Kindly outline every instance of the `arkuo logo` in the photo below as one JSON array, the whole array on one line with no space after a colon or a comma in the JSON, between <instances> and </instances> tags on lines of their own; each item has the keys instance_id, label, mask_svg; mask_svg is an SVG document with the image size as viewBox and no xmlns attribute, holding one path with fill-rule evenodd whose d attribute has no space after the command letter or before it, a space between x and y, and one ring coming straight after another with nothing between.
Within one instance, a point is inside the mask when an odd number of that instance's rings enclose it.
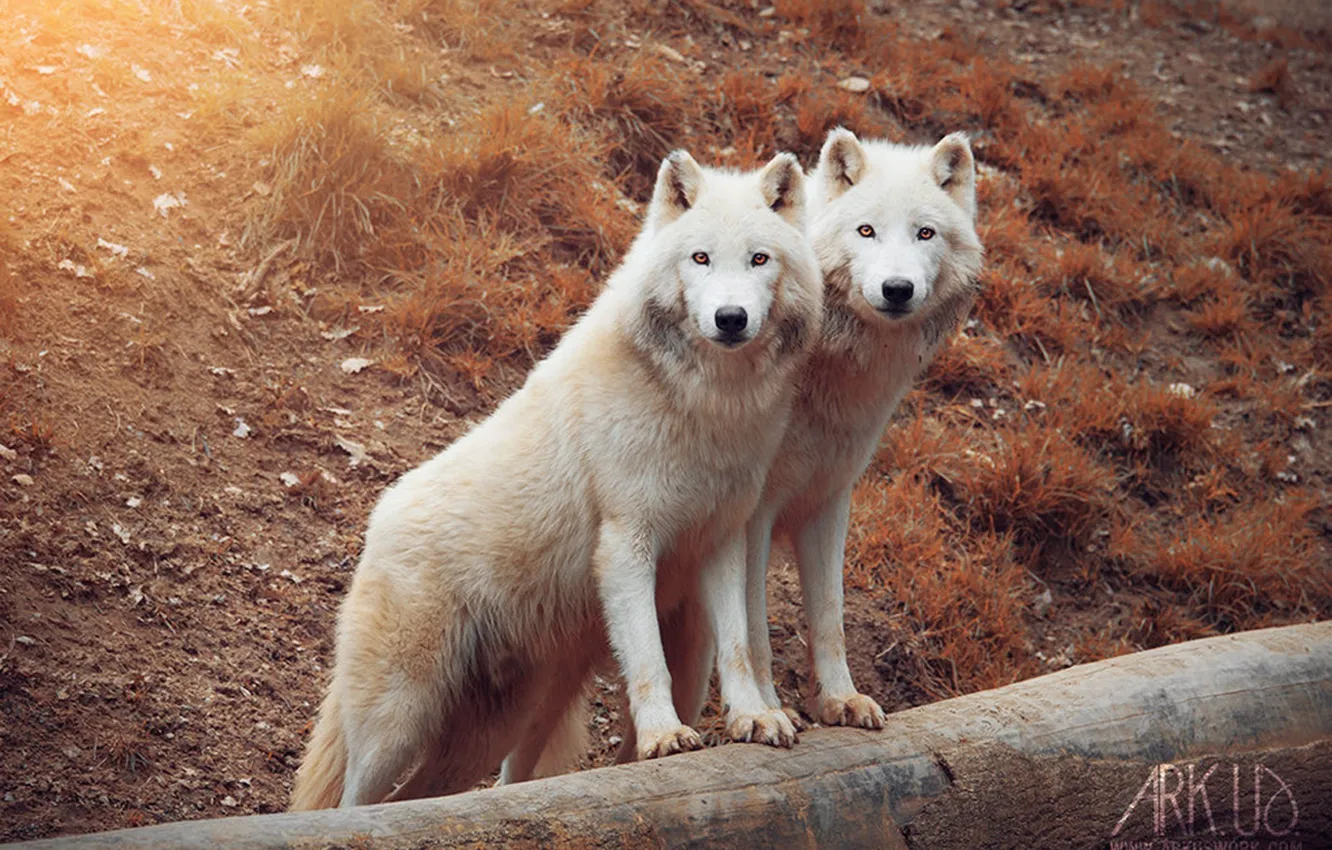
<instances>
[{"instance_id":1,"label":"arkuo logo","mask_svg":"<svg viewBox=\"0 0 1332 850\"><path fill-rule=\"evenodd\" d=\"M1154 838L1230 837L1252 839L1277 838L1290 835L1298 827L1299 809L1294 792L1282 777L1266 765L1215 762L1204 770L1202 765L1189 764L1178 767L1172 764L1161 764L1154 767L1114 828L1111 837L1117 836L1129 825L1149 818ZM1300 848L1300 842L1272 842L1263 840L1246 846L1269 848ZM1137 842L1121 842L1124 848L1137 847ZM1178 846L1187 847L1192 843L1186 842Z\"/></svg>"}]
</instances>

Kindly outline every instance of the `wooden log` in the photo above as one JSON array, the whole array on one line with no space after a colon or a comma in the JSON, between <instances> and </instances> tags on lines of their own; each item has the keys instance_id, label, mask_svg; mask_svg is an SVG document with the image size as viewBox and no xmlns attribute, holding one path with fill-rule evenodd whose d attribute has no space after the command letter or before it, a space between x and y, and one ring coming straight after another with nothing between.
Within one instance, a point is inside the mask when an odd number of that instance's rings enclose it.
<instances>
[{"instance_id":1,"label":"wooden log","mask_svg":"<svg viewBox=\"0 0 1332 850\"><path fill-rule=\"evenodd\" d=\"M1263 630L1184 643L1080 666L1007 686L893 714L884 731L813 729L791 751L744 744L437 799L317 812L252 816L170 824L12 845L33 850L175 850L182 847L257 850L342 847L387 850L426 848L800 848L1106 847L1112 841L1184 836L1188 827L1203 838L1280 836L1284 847L1332 848L1332 622Z\"/></svg>"}]
</instances>

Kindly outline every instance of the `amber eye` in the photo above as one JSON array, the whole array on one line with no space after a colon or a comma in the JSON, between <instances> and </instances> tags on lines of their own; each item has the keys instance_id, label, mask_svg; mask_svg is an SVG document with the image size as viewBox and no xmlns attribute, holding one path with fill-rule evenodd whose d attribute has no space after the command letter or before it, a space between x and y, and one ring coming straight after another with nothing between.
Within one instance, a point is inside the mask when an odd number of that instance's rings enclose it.
<instances>
[{"instance_id":1,"label":"amber eye","mask_svg":"<svg viewBox=\"0 0 1332 850\"><path fill-rule=\"evenodd\" d=\"M751 259L752 266L761 266L767 263L770 258L766 253L759 252L754 254Z\"/></svg>"},{"instance_id":2,"label":"amber eye","mask_svg":"<svg viewBox=\"0 0 1332 850\"><path fill-rule=\"evenodd\" d=\"M931 239L936 235L936 231L929 227L921 227L917 233L917 238L922 241L927 241Z\"/></svg>"},{"instance_id":3,"label":"amber eye","mask_svg":"<svg viewBox=\"0 0 1332 850\"><path fill-rule=\"evenodd\" d=\"M691 256L694 262L699 265L708 265L710 261L707 253L699 251L701 252L696 252Z\"/></svg>"},{"instance_id":4,"label":"amber eye","mask_svg":"<svg viewBox=\"0 0 1332 850\"><path fill-rule=\"evenodd\" d=\"M857 229L858 234L866 238L871 238L875 236L875 231L873 227L867 224L862 224Z\"/></svg>"}]
</instances>

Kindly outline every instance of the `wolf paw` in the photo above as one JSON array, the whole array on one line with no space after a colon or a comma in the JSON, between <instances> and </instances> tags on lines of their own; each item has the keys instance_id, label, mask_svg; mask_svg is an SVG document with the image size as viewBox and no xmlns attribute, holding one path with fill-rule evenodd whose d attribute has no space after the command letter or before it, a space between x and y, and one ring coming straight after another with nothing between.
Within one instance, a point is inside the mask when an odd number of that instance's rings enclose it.
<instances>
[{"instance_id":1,"label":"wolf paw","mask_svg":"<svg viewBox=\"0 0 1332 850\"><path fill-rule=\"evenodd\" d=\"M637 754L640 761L703 748L702 738L695 730L687 726L681 726L674 729L656 733L644 732L638 736Z\"/></svg>"},{"instance_id":2,"label":"wolf paw","mask_svg":"<svg viewBox=\"0 0 1332 850\"><path fill-rule=\"evenodd\" d=\"M788 748L792 747L797 739L797 728L785 709L770 709L756 714L730 714L726 731L729 739L736 742L753 742Z\"/></svg>"},{"instance_id":3,"label":"wolf paw","mask_svg":"<svg viewBox=\"0 0 1332 850\"><path fill-rule=\"evenodd\" d=\"M781 710L788 718L797 732L803 731L807 729L809 725L803 716L796 709L782 705Z\"/></svg>"},{"instance_id":4,"label":"wolf paw","mask_svg":"<svg viewBox=\"0 0 1332 850\"><path fill-rule=\"evenodd\" d=\"M883 729L885 722L885 714L879 705L871 698L862 694L855 694L845 698L835 697L821 694L810 699L808 707L812 717L822 724L828 726L851 726L869 729Z\"/></svg>"}]
</instances>

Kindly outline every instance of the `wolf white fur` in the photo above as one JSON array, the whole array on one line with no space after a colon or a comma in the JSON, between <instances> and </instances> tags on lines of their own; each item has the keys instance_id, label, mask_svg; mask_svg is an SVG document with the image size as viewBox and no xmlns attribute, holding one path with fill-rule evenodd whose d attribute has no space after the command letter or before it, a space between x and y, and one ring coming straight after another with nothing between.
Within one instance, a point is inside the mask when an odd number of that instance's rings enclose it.
<instances>
[{"instance_id":1,"label":"wolf white fur","mask_svg":"<svg viewBox=\"0 0 1332 850\"><path fill-rule=\"evenodd\" d=\"M627 680L635 753L640 759L701 747L699 735L685 724L702 707L712 652L697 593L698 573L753 512L789 414L796 374L821 323L821 286L816 260L803 234L804 175L794 157L781 154L760 171L742 174L703 168L679 151L662 164L643 231L595 304L492 417L386 490L370 519L362 558L339 614L333 676L293 790L293 810L385 800L404 771L412 770L394 799L465 791L503 760L504 782L559 771L577 750L582 690L591 670L612 650Z\"/></svg>"},{"instance_id":2,"label":"wolf white fur","mask_svg":"<svg viewBox=\"0 0 1332 850\"><path fill-rule=\"evenodd\" d=\"M934 146L913 147L859 139L840 128L828 136L810 183L810 233L824 278L825 313L822 332L802 372L795 408L757 509L746 529L745 569L711 570L704 576L704 593L712 599L723 699L729 706L728 727L741 733L753 726L764 730L749 739L784 745L794 738L798 714L782 707L773 685L764 583L774 534L788 535L794 543L808 625L813 687L805 706L811 717L824 724L882 728L882 708L855 688L847 665L843 627L843 559L853 485L869 463L887 421L912 382L969 309L976 292L983 252L975 230L975 163L965 134L951 134Z\"/></svg>"}]
</instances>

